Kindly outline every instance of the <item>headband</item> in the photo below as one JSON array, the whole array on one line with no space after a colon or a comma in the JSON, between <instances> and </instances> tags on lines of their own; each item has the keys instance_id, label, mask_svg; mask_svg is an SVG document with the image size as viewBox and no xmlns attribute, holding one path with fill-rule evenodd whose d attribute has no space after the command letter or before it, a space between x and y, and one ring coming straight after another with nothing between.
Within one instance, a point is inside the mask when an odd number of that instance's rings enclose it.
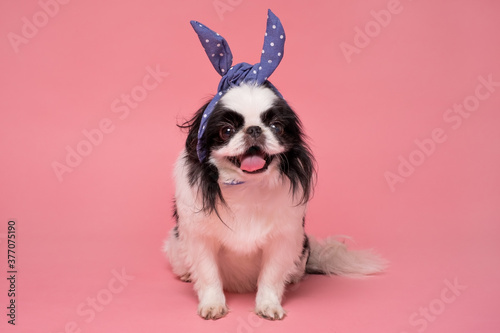
<instances>
[{"instance_id":1,"label":"headband","mask_svg":"<svg viewBox=\"0 0 500 333\"><path fill-rule=\"evenodd\" d=\"M204 111L201 122L198 134L197 154L200 161L203 162L208 154L201 143L207 122L217 103L224 94L232 87L238 86L243 83L253 83L261 86L266 81L277 94L282 97L276 88L267 80L277 67L282 59L284 52L285 33L282 25L278 17L269 9L266 30L260 62L253 65L243 62L232 67L232 53L226 40L220 35L197 21L191 21L190 23L197 34L204 49L210 61L216 70L222 77L217 88L217 92Z\"/></svg>"}]
</instances>

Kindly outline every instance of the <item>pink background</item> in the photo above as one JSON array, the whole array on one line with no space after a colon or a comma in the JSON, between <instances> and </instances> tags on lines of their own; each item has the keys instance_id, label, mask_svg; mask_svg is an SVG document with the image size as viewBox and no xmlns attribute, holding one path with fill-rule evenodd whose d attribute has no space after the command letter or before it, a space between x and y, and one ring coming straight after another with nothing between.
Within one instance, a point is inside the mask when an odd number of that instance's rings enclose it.
<instances>
[{"instance_id":1,"label":"pink background","mask_svg":"<svg viewBox=\"0 0 500 333\"><path fill-rule=\"evenodd\" d=\"M54 7L54 1L3 1L0 5L0 106L0 169L0 331L57 333L67 332L245 332L499 332L500 174L500 2L488 0L476 1L289 1L210 0L202 1L74 1ZM302 118L319 166L319 182L307 216L307 232L316 236L351 235L353 248L374 248L392 263L386 274L363 280L315 276L290 289L283 304L289 315L282 323L259 320L252 313L254 294L228 294L229 316L216 322L205 322L196 316L196 299L191 286L175 280L160 249L171 226L172 166L185 137L174 125L191 115L215 90L219 77L209 63L188 21L196 18L226 37L237 61L258 62L268 7L280 17L287 33L286 56L271 79ZM7 324L7 223L11 218L17 221L16 327ZM66 164L67 149L81 149L86 155L58 178L52 164ZM121 101L122 95L135 94L133 109ZM148 68L165 73L156 81L148 76ZM402 178L391 186L386 179L387 172ZM122 272L130 279L120 283L113 275ZM100 137L94 130L104 122L106 132ZM401 158L418 165L412 169L401 165ZM83 132L94 133L94 144L90 145ZM465 104L462 115L448 109ZM486 87L478 77L495 82ZM86 303L97 298L96 310ZM344 54L341 47L349 47L353 54ZM218 14L215 6L227 6ZM430 144L434 132L438 143ZM425 145L420 151L415 139ZM39 27L28 27L35 20Z\"/></svg>"}]
</instances>

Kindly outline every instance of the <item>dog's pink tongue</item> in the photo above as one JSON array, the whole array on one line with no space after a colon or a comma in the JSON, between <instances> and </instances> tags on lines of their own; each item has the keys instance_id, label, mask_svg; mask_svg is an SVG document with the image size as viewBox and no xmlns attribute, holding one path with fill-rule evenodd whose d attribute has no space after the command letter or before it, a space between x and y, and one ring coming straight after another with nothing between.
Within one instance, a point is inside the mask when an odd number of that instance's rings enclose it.
<instances>
[{"instance_id":1,"label":"dog's pink tongue","mask_svg":"<svg viewBox=\"0 0 500 333\"><path fill-rule=\"evenodd\" d=\"M247 156L242 159L240 168L245 171L250 172L252 172L261 169L265 166L265 161L262 157L255 155L251 155L253 156Z\"/></svg>"}]
</instances>

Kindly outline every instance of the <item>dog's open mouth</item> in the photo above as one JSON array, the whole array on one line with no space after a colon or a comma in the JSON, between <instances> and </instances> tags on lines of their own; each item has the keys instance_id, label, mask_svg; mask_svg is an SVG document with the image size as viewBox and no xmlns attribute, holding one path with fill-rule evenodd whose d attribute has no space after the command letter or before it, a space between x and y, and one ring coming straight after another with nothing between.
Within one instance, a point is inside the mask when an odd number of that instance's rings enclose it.
<instances>
[{"instance_id":1,"label":"dog's open mouth","mask_svg":"<svg viewBox=\"0 0 500 333\"><path fill-rule=\"evenodd\" d=\"M266 154L263 150L256 146L252 146L244 154L237 156L229 157L229 162L230 161L244 172L247 173L253 174L262 172L266 170L271 162L274 156Z\"/></svg>"}]
</instances>

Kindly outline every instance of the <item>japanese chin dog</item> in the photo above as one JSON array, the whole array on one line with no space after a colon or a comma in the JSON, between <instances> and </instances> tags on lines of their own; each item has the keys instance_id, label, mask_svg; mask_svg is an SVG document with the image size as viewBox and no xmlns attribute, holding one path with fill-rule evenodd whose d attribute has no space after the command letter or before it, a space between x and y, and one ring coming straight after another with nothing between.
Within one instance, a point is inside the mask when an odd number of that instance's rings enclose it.
<instances>
[{"instance_id":1,"label":"japanese chin dog","mask_svg":"<svg viewBox=\"0 0 500 333\"><path fill-rule=\"evenodd\" d=\"M198 134L207 102L191 119L181 126L188 130L186 143L176 163L174 174L176 187L174 215L176 223L163 247L174 273L183 281L192 281L199 300L198 313L203 319L219 319L228 313L224 291L241 292L256 291L255 314L270 320L282 320L286 313L281 304L287 284L298 283L306 274L365 275L381 272L385 266L385 261L369 251L351 251L342 243L333 238L319 241L305 233L304 226L307 204L311 197L315 180L315 160L307 144L301 123L297 115L276 90L269 84L242 83L229 89L218 102L206 124L203 144L208 156L201 162L197 154Z\"/></svg>"}]
</instances>

